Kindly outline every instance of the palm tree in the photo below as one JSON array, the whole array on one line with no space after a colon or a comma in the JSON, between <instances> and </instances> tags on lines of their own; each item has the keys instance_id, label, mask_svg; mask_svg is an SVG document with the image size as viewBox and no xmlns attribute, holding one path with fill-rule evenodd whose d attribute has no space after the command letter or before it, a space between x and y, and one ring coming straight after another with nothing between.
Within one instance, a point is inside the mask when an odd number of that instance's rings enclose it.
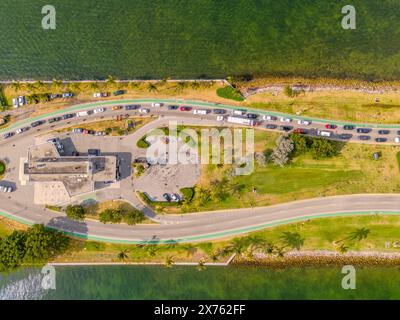
<instances>
[{"instance_id":1,"label":"palm tree","mask_svg":"<svg viewBox=\"0 0 400 320\"><path fill-rule=\"evenodd\" d=\"M61 88L63 84L62 80L53 79L52 84L53 88L58 90L59 89Z\"/></svg>"},{"instance_id":2,"label":"palm tree","mask_svg":"<svg viewBox=\"0 0 400 320\"><path fill-rule=\"evenodd\" d=\"M29 92L33 92L35 89L35 87L33 83L29 82L30 83L27 83L26 87Z\"/></svg>"},{"instance_id":3,"label":"palm tree","mask_svg":"<svg viewBox=\"0 0 400 320\"><path fill-rule=\"evenodd\" d=\"M99 87L99 83L97 82L91 82L89 83L89 87L92 91L96 91Z\"/></svg>"},{"instance_id":4,"label":"palm tree","mask_svg":"<svg viewBox=\"0 0 400 320\"><path fill-rule=\"evenodd\" d=\"M124 260L128 259L128 254L129 250L127 249L122 249L117 255L117 259L120 261L126 261Z\"/></svg>"},{"instance_id":5,"label":"palm tree","mask_svg":"<svg viewBox=\"0 0 400 320\"><path fill-rule=\"evenodd\" d=\"M175 89L178 92L182 91L187 87L187 83L183 81L179 81L176 86Z\"/></svg>"},{"instance_id":6,"label":"palm tree","mask_svg":"<svg viewBox=\"0 0 400 320\"><path fill-rule=\"evenodd\" d=\"M212 262L216 262L218 261L221 254L222 253L218 250L214 250L210 252L208 256L209 258Z\"/></svg>"},{"instance_id":7,"label":"palm tree","mask_svg":"<svg viewBox=\"0 0 400 320\"><path fill-rule=\"evenodd\" d=\"M108 75L107 80L106 78L106 82L105 80L107 86L112 86L116 82L113 76L112 75Z\"/></svg>"},{"instance_id":8,"label":"palm tree","mask_svg":"<svg viewBox=\"0 0 400 320\"><path fill-rule=\"evenodd\" d=\"M72 82L68 84L69 89L72 91L79 91L80 89L80 85L82 85L78 82Z\"/></svg>"},{"instance_id":9,"label":"palm tree","mask_svg":"<svg viewBox=\"0 0 400 320\"><path fill-rule=\"evenodd\" d=\"M144 247L144 248L147 253L150 257L154 257L156 254L158 249L156 245L150 244Z\"/></svg>"},{"instance_id":10,"label":"palm tree","mask_svg":"<svg viewBox=\"0 0 400 320\"><path fill-rule=\"evenodd\" d=\"M200 271L204 271L206 268L205 263L205 259L203 258L201 258L198 263L198 265L197 270Z\"/></svg>"},{"instance_id":11,"label":"palm tree","mask_svg":"<svg viewBox=\"0 0 400 320\"><path fill-rule=\"evenodd\" d=\"M201 87L200 86L199 82L195 81L191 83L191 87L193 90L197 90Z\"/></svg>"},{"instance_id":12,"label":"palm tree","mask_svg":"<svg viewBox=\"0 0 400 320\"><path fill-rule=\"evenodd\" d=\"M268 255L272 255L275 251L276 246L272 242L266 241L265 240L262 246L262 250Z\"/></svg>"},{"instance_id":13,"label":"palm tree","mask_svg":"<svg viewBox=\"0 0 400 320\"><path fill-rule=\"evenodd\" d=\"M39 90L41 90L45 88L46 86L46 84L42 81L39 80L35 82L34 86Z\"/></svg>"},{"instance_id":14,"label":"palm tree","mask_svg":"<svg viewBox=\"0 0 400 320\"><path fill-rule=\"evenodd\" d=\"M11 85L12 89L16 92L20 91L22 87L21 83L19 81L15 81L11 83Z\"/></svg>"},{"instance_id":15,"label":"palm tree","mask_svg":"<svg viewBox=\"0 0 400 320\"><path fill-rule=\"evenodd\" d=\"M152 83L149 83L147 87L147 90L150 92L157 92L158 90L156 84Z\"/></svg>"},{"instance_id":16,"label":"palm tree","mask_svg":"<svg viewBox=\"0 0 400 320\"><path fill-rule=\"evenodd\" d=\"M370 230L365 228L358 228L350 234L349 239L350 240L355 240L360 241L367 238L370 232Z\"/></svg>"},{"instance_id":17,"label":"palm tree","mask_svg":"<svg viewBox=\"0 0 400 320\"><path fill-rule=\"evenodd\" d=\"M293 249L300 250L300 249L304 244L304 239L302 238L301 237L299 233L293 232L283 232L282 236L281 237L285 246L286 247L290 247Z\"/></svg>"},{"instance_id":18,"label":"palm tree","mask_svg":"<svg viewBox=\"0 0 400 320\"><path fill-rule=\"evenodd\" d=\"M162 86L166 85L169 79L170 81L170 78L168 77L166 77L164 78L157 83L161 86Z\"/></svg>"},{"instance_id":19,"label":"palm tree","mask_svg":"<svg viewBox=\"0 0 400 320\"><path fill-rule=\"evenodd\" d=\"M173 256L167 256L165 260L165 266L168 268L172 267L174 263L174 261Z\"/></svg>"},{"instance_id":20,"label":"palm tree","mask_svg":"<svg viewBox=\"0 0 400 320\"><path fill-rule=\"evenodd\" d=\"M225 247L225 252L230 253L234 253L238 255L240 255L245 251L248 246L248 240L245 238L237 238L233 239L229 246L226 249Z\"/></svg>"},{"instance_id":21,"label":"palm tree","mask_svg":"<svg viewBox=\"0 0 400 320\"><path fill-rule=\"evenodd\" d=\"M129 87L130 85L131 89L135 90L139 88L140 87L140 83L138 82L130 82Z\"/></svg>"},{"instance_id":22,"label":"palm tree","mask_svg":"<svg viewBox=\"0 0 400 320\"><path fill-rule=\"evenodd\" d=\"M347 252L349 248L345 243L342 243L337 247L337 251L341 254L343 254Z\"/></svg>"}]
</instances>

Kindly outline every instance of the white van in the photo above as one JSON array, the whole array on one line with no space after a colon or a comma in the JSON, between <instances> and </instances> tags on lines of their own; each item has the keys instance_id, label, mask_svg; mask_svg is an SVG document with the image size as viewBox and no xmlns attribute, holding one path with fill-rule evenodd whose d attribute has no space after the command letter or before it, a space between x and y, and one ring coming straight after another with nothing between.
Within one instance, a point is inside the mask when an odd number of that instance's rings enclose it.
<instances>
[{"instance_id":1,"label":"white van","mask_svg":"<svg viewBox=\"0 0 400 320\"><path fill-rule=\"evenodd\" d=\"M331 137L332 136L332 132L328 131L318 131L317 134L321 136L327 137Z\"/></svg>"},{"instance_id":2,"label":"white van","mask_svg":"<svg viewBox=\"0 0 400 320\"><path fill-rule=\"evenodd\" d=\"M235 115L244 115L246 112L246 110L240 109L236 110L234 110L233 113Z\"/></svg>"},{"instance_id":3,"label":"white van","mask_svg":"<svg viewBox=\"0 0 400 320\"><path fill-rule=\"evenodd\" d=\"M152 103L151 106L154 107L162 107L163 105L163 103Z\"/></svg>"},{"instance_id":4,"label":"white van","mask_svg":"<svg viewBox=\"0 0 400 320\"><path fill-rule=\"evenodd\" d=\"M263 115L262 119L268 121L276 121L277 119L277 117L269 115Z\"/></svg>"},{"instance_id":5,"label":"white van","mask_svg":"<svg viewBox=\"0 0 400 320\"><path fill-rule=\"evenodd\" d=\"M76 113L76 116L79 117L84 117L89 115L89 112L87 111L83 111Z\"/></svg>"},{"instance_id":6,"label":"white van","mask_svg":"<svg viewBox=\"0 0 400 320\"><path fill-rule=\"evenodd\" d=\"M281 117L280 120L280 122L283 122L288 123L292 121L292 119L291 118Z\"/></svg>"},{"instance_id":7,"label":"white van","mask_svg":"<svg viewBox=\"0 0 400 320\"><path fill-rule=\"evenodd\" d=\"M311 125L311 121L305 120L298 120L298 124L301 125L307 125L305 126Z\"/></svg>"},{"instance_id":8,"label":"white van","mask_svg":"<svg viewBox=\"0 0 400 320\"><path fill-rule=\"evenodd\" d=\"M400 137L397 137L393 140L397 143L400 143Z\"/></svg>"}]
</instances>

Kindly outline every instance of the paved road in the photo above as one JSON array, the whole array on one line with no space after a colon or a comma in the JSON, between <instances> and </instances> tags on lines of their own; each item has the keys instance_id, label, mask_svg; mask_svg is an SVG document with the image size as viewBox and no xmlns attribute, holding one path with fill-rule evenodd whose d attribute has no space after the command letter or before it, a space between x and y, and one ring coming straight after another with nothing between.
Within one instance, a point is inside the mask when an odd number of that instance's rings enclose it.
<instances>
[{"instance_id":1,"label":"paved road","mask_svg":"<svg viewBox=\"0 0 400 320\"><path fill-rule=\"evenodd\" d=\"M37 209L28 211L23 205L4 199L4 195L0 195L0 201L2 209L1 215L26 223L42 223L74 235L95 240L122 243L148 243L189 242L204 241L229 237L281 224L321 217L372 214L400 214L400 195L358 195L323 198L293 202L274 206L249 209L240 209L225 211L218 211L158 217L165 223L133 226L121 225L105 225L95 221L79 222L69 220L64 215Z\"/></svg>"},{"instance_id":2,"label":"paved road","mask_svg":"<svg viewBox=\"0 0 400 320\"><path fill-rule=\"evenodd\" d=\"M387 138L387 144L398 144L394 140L398 135L398 130L400 133L400 125L394 125L356 123L352 123L340 121L335 121L298 116L291 115L277 112L267 111L256 109L244 108L250 112L261 115L271 115L279 117L287 117L293 119L293 121L284 125L291 125L293 129L302 128L311 130L311 135L316 135L316 130L326 130L325 125L326 123L338 125L338 128L331 130L333 139L338 140L338 135L349 132L352 136L349 141L361 143L377 143L374 138ZM239 109L243 109L243 107L234 106L209 102L185 100L151 99L136 99L131 100L110 100L81 104L58 110L51 113L25 119L17 122L5 128L0 129L0 133L5 133L28 125L33 121L39 120L67 113L93 109L101 106L106 107L117 105L136 104L149 105L154 102L178 105L186 105L198 108L210 108L208 109L222 108L231 111ZM353 131L343 130L343 125L350 124L356 127L372 128L372 132L367 134L359 134ZM167 111L166 108L157 108L151 107L152 113L157 114L163 113L170 114L183 113L178 111ZM298 125L297 120L308 120L313 122L310 126ZM263 121L260 127L265 129L265 125L269 123L280 125L284 124L277 121L271 122L267 121ZM378 130L384 128L391 129L388 135L379 134ZM361 141L357 138L361 135L366 135L372 138L367 141ZM215 120L216 115L209 114L203 117Z\"/></svg>"}]
</instances>

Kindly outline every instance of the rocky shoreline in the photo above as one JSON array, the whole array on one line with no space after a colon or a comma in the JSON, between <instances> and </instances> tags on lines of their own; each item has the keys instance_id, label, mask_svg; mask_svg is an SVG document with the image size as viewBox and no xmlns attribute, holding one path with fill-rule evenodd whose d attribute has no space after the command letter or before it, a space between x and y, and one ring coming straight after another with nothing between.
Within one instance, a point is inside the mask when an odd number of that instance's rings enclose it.
<instances>
[{"instance_id":1,"label":"rocky shoreline","mask_svg":"<svg viewBox=\"0 0 400 320\"><path fill-rule=\"evenodd\" d=\"M232 265L267 266L265 267L276 268L297 267L310 266L319 267L336 265L339 266L345 265L364 266L400 266L400 253L369 251L351 251L344 254L340 254L336 252L320 250L318 251L292 251L287 253L282 257L271 256L260 253L254 254L254 259L250 260L238 257L233 261Z\"/></svg>"}]
</instances>

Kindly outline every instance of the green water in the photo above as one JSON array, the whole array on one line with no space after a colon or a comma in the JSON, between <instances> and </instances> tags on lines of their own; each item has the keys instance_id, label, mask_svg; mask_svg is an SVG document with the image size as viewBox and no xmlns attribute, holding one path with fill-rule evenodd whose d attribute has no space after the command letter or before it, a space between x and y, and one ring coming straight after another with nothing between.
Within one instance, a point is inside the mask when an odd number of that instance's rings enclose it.
<instances>
[{"instance_id":1,"label":"green water","mask_svg":"<svg viewBox=\"0 0 400 320\"><path fill-rule=\"evenodd\" d=\"M0 299L400 299L400 267L372 267L356 269L356 290L344 290L341 286L342 278L341 267L311 268L288 268L284 270L271 270L259 267L209 267L205 270L199 271L194 267L175 267L171 268L144 266L79 266L75 267L56 267L56 290L41 290L42 275L39 269L27 269L8 275L0 276Z\"/></svg>"}]
</instances>

